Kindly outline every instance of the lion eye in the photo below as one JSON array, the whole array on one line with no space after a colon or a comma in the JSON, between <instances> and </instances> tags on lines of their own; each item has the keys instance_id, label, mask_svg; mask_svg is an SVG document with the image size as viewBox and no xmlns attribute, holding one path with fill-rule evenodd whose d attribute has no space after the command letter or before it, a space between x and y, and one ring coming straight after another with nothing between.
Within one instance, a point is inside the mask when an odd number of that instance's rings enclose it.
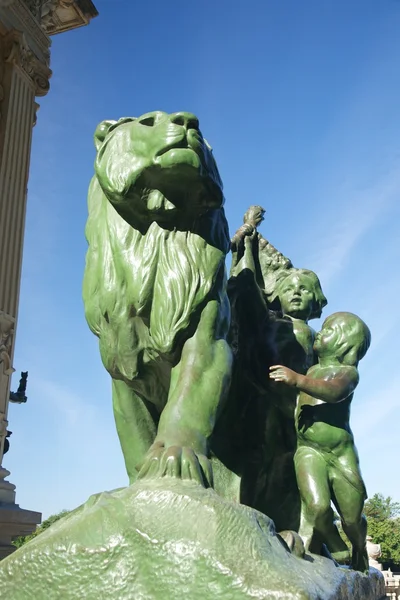
<instances>
[{"instance_id":1,"label":"lion eye","mask_svg":"<svg viewBox=\"0 0 400 600\"><path fill-rule=\"evenodd\" d=\"M156 119L152 116L148 117L144 117L146 118L139 120L139 122L142 126L143 125L151 127L154 126L155 120Z\"/></svg>"}]
</instances>

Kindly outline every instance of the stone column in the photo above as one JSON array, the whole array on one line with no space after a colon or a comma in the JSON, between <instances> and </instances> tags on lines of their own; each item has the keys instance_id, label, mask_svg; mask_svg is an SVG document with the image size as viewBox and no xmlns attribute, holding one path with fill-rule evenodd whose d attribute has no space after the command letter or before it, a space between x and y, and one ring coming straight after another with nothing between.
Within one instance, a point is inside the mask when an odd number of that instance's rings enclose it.
<instances>
[{"instance_id":1,"label":"stone column","mask_svg":"<svg viewBox=\"0 0 400 600\"><path fill-rule=\"evenodd\" d=\"M10 390L10 376L13 371L12 367L15 325L17 318L22 260L27 190L32 134L36 108L35 96L42 96L47 93L49 86L50 69L38 60L27 44L24 34L12 29L1 39L2 51L1 108L0 137L0 236L1 243L0 264L0 329L2 337L0 344L0 456L2 458L7 424L8 401ZM1 480L0 482L0 500L1 498Z\"/></svg>"},{"instance_id":2,"label":"stone column","mask_svg":"<svg viewBox=\"0 0 400 600\"><path fill-rule=\"evenodd\" d=\"M14 550L11 541L13 537L30 533L42 519L40 513L20 509L15 503L15 485L5 480L10 474L2 465L8 421L7 417L10 394L10 378L13 371L13 358L19 299L27 193L32 134L38 107L34 97L45 95L48 91L51 72L49 68L51 42L49 36L87 25L98 13L91 0L0 0L0 559Z\"/></svg>"},{"instance_id":3,"label":"stone column","mask_svg":"<svg viewBox=\"0 0 400 600\"><path fill-rule=\"evenodd\" d=\"M18 311L27 193L32 134L37 108L35 97L44 95L48 92L51 72L48 66L50 40L35 21L26 6L19 1L0 0L0 244L0 455L0 560L15 550L12 541L14 537L31 533L41 521L41 513L21 509L15 502L15 486L5 479L11 474L2 464L3 454L8 422L7 418L14 351L15 333ZM9 25L16 25L7 29L3 25L2 15ZM7 2L7 11L3 6Z\"/></svg>"},{"instance_id":4,"label":"stone column","mask_svg":"<svg viewBox=\"0 0 400 600\"><path fill-rule=\"evenodd\" d=\"M12 353L15 319L5 312L0 310L0 408L0 423L1 457L3 453L4 442L7 430L8 421L7 420L8 404L7 399L9 395L10 387L10 377L14 370L12 366ZM0 503L5 503L10 504L15 503L15 486L4 479L11 473L0 464ZM0 224L0 230L2 229Z\"/></svg>"}]
</instances>

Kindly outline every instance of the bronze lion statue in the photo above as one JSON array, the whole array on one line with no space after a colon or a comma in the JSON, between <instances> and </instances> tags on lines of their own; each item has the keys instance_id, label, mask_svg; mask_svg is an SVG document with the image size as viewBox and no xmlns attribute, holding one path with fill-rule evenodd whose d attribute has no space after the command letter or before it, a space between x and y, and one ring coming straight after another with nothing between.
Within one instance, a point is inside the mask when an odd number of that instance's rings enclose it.
<instances>
[{"instance_id":1,"label":"bronze lion statue","mask_svg":"<svg viewBox=\"0 0 400 600\"><path fill-rule=\"evenodd\" d=\"M228 227L223 207L224 200L221 181L211 148L201 134L198 120L193 114L181 112L171 114L155 111L140 117L101 122L95 133L96 155L95 174L89 187L86 233L88 244L83 290L86 319L92 332L98 337L102 362L112 378L114 416L130 482L137 478L169 475L195 480L207 487L212 485L212 471L209 459L209 442L230 384L232 365L231 351L226 339L230 321L230 309L226 289L225 257L230 248Z\"/></svg>"}]
</instances>

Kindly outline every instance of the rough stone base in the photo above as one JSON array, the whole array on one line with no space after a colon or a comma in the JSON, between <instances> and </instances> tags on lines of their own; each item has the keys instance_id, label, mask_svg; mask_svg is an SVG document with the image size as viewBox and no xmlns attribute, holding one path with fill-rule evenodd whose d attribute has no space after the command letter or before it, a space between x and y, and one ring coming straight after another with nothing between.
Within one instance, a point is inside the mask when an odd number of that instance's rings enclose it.
<instances>
[{"instance_id":1,"label":"rough stone base","mask_svg":"<svg viewBox=\"0 0 400 600\"><path fill-rule=\"evenodd\" d=\"M128 488L91 497L86 503L0 563L0 597L12 600L100 600L104 598L119 600L243 600L247 599L324 600L382 600L385 595L383 575L372 568L368 576L335 565L331 560L314 556L301 559L290 554L275 534L273 522L255 510L225 501L214 492L194 484L172 479L139 482Z\"/></svg>"},{"instance_id":2,"label":"rough stone base","mask_svg":"<svg viewBox=\"0 0 400 600\"><path fill-rule=\"evenodd\" d=\"M19 536L28 535L35 531L36 527L41 521L41 513L33 511L22 509L16 504L6 504L0 503L0 560L12 554L15 550L15 546L12 545L12 540ZM1 581L0 583L0 593L1 591Z\"/></svg>"}]
</instances>

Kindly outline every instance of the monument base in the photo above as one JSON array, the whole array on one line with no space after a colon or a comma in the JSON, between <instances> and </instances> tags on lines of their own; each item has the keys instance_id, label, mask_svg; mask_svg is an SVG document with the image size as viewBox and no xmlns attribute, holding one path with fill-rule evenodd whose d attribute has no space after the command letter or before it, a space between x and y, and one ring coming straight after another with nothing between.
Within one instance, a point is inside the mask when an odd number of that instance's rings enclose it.
<instances>
[{"instance_id":1,"label":"monument base","mask_svg":"<svg viewBox=\"0 0 400 600\"><path fill-rule=\"evenodd\" d=\"M28 535L34 532L37 525L41 523L41 513L33 511L22 509L15 502L16 493L15 490L15 485L5 479L11 474L8 470L0 465L0 560L13 553L16 549L12 542L16 537Z\"/></svg>"},{"instance_id":2,"label":"monument base","mask_svg":"<svg viewBox=\"0 0 400 600\"><path fill-rule=\"evenodd\" d=\"M16 504L6 504L0 503L0 560L13 553L16 549L11 543L16 537L28 535L34 532L37 526L41 521L41 513L33 511L22 509Z\"/></svg>"},{"instance_id":3,"label":"monument base","mask_svg":"<svg viewBox=\"0 0 400 600\"><path fill-rule=\"evenodd\" d=\"M386 596L383 575L372 568L368 576L336 565L329 559L312 555L302 559L291 554L276 534L273 522L269 518L250 508L224 500L212 490L206 490L194 483L164 478L137 482L130 487L93 496L84 504L0 563L0 581L1 597L17 600L26 600L39 598L71 600L108 598L118 600L189 600L243 600L252 598L298 600L381 600Z\"/></svg>"}]
</instances>

